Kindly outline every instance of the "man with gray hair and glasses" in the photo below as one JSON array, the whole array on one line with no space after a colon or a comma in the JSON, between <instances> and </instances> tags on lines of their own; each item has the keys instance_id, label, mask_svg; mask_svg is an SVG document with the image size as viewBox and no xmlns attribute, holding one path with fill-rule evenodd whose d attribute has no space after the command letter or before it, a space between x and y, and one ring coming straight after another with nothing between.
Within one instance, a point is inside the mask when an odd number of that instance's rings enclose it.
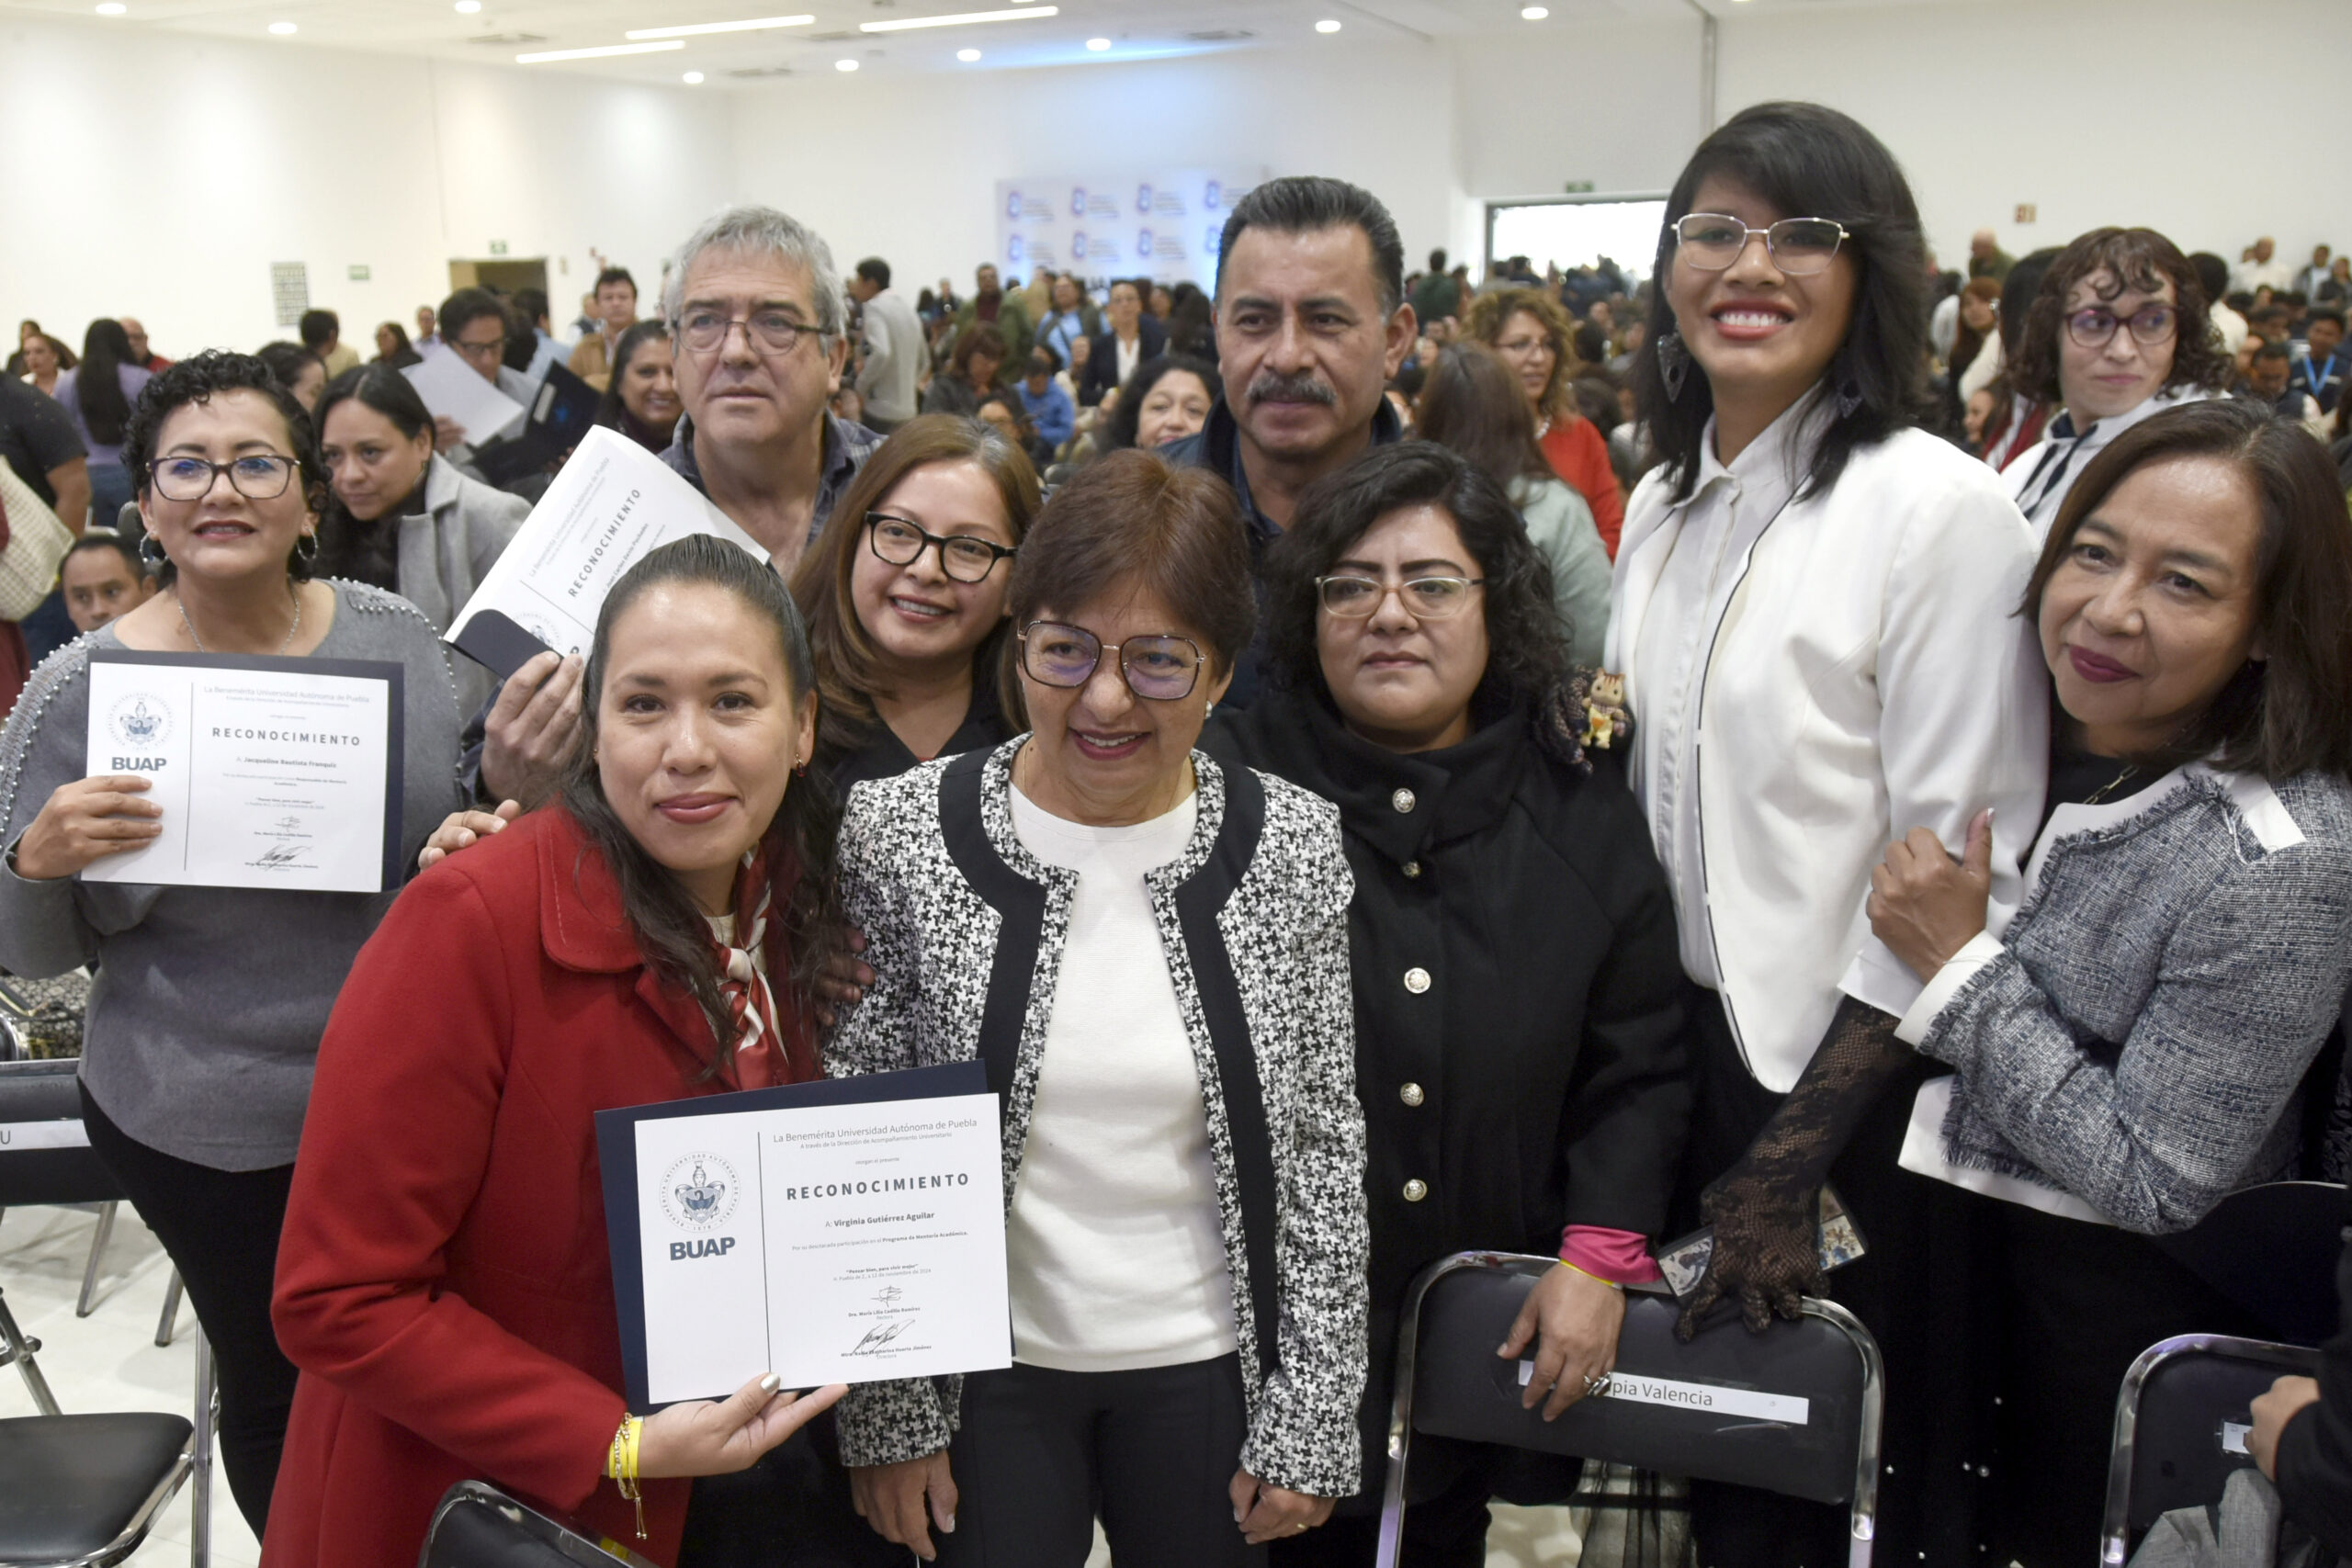
<instances>
[{"instance_id":1,"label":"man with gray hair and glasses","mask_svg":"<svg viewBox=\"0 0 2352 1568\"><path fill-rule=\"evenodd\" d=\"M831 414L829 402L840 385L847 356L845 294L826 241L786 214L764 206L737 204L707 220L682 245L667 272L662 304L675 346L675 378L684 411L662 459L766 548L776 570L787 577L881 436ZM581 660L538 654L509 679L481 720L477 797L534 804L550 789L579 723Z\"/></svg>"}]
</instances>

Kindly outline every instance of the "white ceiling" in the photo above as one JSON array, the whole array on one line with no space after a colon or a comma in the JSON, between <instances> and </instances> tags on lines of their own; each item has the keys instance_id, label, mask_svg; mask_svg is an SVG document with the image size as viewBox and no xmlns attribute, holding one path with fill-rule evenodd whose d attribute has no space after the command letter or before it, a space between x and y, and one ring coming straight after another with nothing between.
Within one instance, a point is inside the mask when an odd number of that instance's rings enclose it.
<instances>
[{"instance_id":1,"label":"white ceiling","mask_svg":"<svg viewBox=\"0 0 2352 1568\"><path fill-rule=\"evenodd\" d=\"M1574 28L1578 22L1689 19L1701 8L1729 17L1785 9L1938 4L1951 0L1544 0L1551 16L1534 23L1520 18L1523 0L1030 0L1058 7L1054 17L880 34L862 33L859 23L1010 7L1023 0L481 0L475 15L458 14L452 0L123 0L128 13L103 25L453 59L538 71L578 72L622 79L675 84L685 71L702 71L709 86L753 85L784 74L831 74L842 59L856 59L862 71L954 71L1160 58L1220 50L1312 43L1320 19L1340 21L1339 39L1399 39ZM516 52L619 44L631 29L797 14L814 15L814 23L786 28L688 38L682 49L654 54L514 66ZM0 0L0 11L95 17L96 0ZM271 40L271 23L293 23L294 35ZM1114 41L1107 52L1089 52L1085 42L1098 37ZM977 64L956 59L966 47L983 51Z\"/></svg>"}]
</instances>

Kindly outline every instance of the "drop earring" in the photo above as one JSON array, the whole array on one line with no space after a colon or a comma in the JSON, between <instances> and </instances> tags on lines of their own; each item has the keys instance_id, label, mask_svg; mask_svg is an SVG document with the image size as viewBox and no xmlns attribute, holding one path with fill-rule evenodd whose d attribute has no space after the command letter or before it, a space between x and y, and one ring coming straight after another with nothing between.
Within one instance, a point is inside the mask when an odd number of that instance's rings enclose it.
<instances>
[{"instance_id":1,"label":"drop earring","mask_svg":"<svg viewBox=\"0 0 2352 1568\"><path fill-rule=\"evenodd\" d=\"M1691 362L1690 352L1678 331L1670 329L1657 339L1656 350L1663 383L1670 402L1679 400Z\"/></svg>"}]
</instances>

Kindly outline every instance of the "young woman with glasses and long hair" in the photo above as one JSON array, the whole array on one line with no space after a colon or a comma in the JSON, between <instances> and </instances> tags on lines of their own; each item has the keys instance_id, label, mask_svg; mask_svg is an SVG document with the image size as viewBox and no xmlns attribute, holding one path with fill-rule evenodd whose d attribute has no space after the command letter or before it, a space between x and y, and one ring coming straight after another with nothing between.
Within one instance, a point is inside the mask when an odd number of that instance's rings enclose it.
<instances>
[{"instance_id":1,"label":"young woman with glasses and long hair","mask_svg":"<svg viewBox=\"0 0 2352 1568\"><path fill-rule=\"evenodd\" d=\"M2167 409L2218 395L2229 380L2229 367L2197 268L2165 236L2150 229L2104 228L2079 236L2052 261L2035 293L2007 378L2018 391L2058 406L2041 440L2009 462L2002 473L2009 492L2034 527L2037 541L2047 534L2073 486L2099 451L2128 429Z\"/></svg>"},{"instance_id":2,"label":"young woman with glasses and long hair","mask_svg":"<svg viewBox=\"0 0 2352 1568\"><path fill-rule=\"evenodd\" d=\"M1998 807L1988 850L1993 903L2006 915L2018 903L2019 860L2044 787L2047 694L2038 658L2013 615L2032 564L2032 539L1990 468L1916 426L1926 400L1926 254L1916 204L1894 157L1867 129L1815 104L1769 103L1745 110L1703 141L1673 186L1659 243L1646 347L1635 366L1638 401L1661 461L1634 493L1616 565L1607 667L1624 671L1636 730L1633 782L1678 906L1682 964L1692 981L1694 1104L1680 1217L1715 1227L1713 1264L1690 1302L1686 1332L1727 1295L1758 1331L1807 1293L1835 1295L1882 1339L1891 1385L1913 1391L1889 1407L1885 1457L1904 1483L1882 1488L1879 1549L1895 1562L1935 1553L1949 1515L1932 1491L1961 1461L1937 1457L1926 1190L1894 1163L1911 1098L1891 1086L1916 1066L1892 1031L1921 983L1869 930L1862 911L1870 870L1896 829L1920 824L1958 847L1977 808ZM1845 1554L1845 1512L1726 1486L1693 1486L1701 1557L1713 1564L1820 1563ZM1867 1257L1823 1280L1815 1243L1817 1192L1832 1179L1871 1245Z\"/></svg>"},{"instance_id":3,"label":"young woman with glasses and long hair","mask_svg":"<svg viewBox=\"0 0 2352 1568\"><path fill-rule=\"evenodd\" d=\"M843 898L878 976L827 1046L835 1076L978 1058L1003 1097L1013 1366L965 1378L866 1383L844 1399L839 1425L861 1512L888 1539L943 1562L1081 1568L1100 1517L1121 1564L1188 1568L1261 1562L1263 1542L1307 1531L1358 1486L1365 1298L1363 1118L1355 1096L1346 913L1351 886L1334 807L1286 782L1213 761L1194 745L1253 628L1249 556L1232 491L1216 477L1134 451L1108 454L1055 493L1023 542L1009 595L1030 731L1001 745L857 787L842 836Z\"/></svg>"},{"instance_id":4,"label":"young woman with glasses and long hair","mask_svg":"<svg viewBox=\"0 0 2352 1568\"><path fill-rule=\"evenodd\" d=\"M141 548L164 590L51 659L38 671L0 736L0 966L34 978L97 964L80 1074L89 1141L173 1258L219 1361L223 1466L238 1506L257 1533L265 1527L296 1378L272 1331L269 1304L280 1229L322 1033L344 977L398 893L334 893L150 886L79 878L86 867L153 840L163 815L146 774L89 774L89 660L93 649L396 662L402 669L401 837L404 863L456 802L458 709L436 630L412 604L377 587L311 575L327 483L308 413L258 357L209 351L178 362L146 383L122 437L147 534Z\"/></svg>"}]
</instances>

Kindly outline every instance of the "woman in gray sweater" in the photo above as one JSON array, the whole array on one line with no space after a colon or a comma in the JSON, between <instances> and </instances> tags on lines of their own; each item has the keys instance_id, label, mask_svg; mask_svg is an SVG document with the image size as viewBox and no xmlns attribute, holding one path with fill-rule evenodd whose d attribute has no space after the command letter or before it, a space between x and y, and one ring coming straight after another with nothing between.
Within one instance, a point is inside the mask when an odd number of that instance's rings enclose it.
<instances>
[{"instance_id":1,"label":"woman in gray sweater","mask_svg":"<svg viewBox=\"0 0 2352 1568\"><path fill-rule=\"evenodd\" d=\"M2027 592L2058 700L2048 813L2026 870L2027 897L2004 932L1985 929L1989 822L1980 815L1958 863L1923 829L1892 847L1873 876L1872 929L1927 984L1897 1035L1953 1071L1921 1089L1901 1163L1983 1196L1969 1207L1983 1250L1972 1342L1992 1371L1980 1380L1992 1562L2087 1562L2098 1533L2114 1397L2132 1359L2154 1341L2177 1333L2245 1331L2243 1313L2148 1239L2193 1225L2233 1189L2296 1174L2296 1094L2352 979L2352 529L2326 454L2300 431L2247 403L2211 401L2156 415L2123 434L2084 471L2057 517Z\"/></svg>"},{"instance_id":2,"label":"woman in gray sweater","mask_svg":"<svg viewBox=\"0 0 2352 1568\"><path fill-rule=\"evenodd\" d=\"M344 976L399 889L369 894L229 889L83 881L77 874L106 856L140 849L160 830L143 777L86 774L90 655L96 649L391 661L403 667L401 862L410 865L432 826L457 804L458 709L447 663L430 623L407 601L362 584L309 580L324 478L309 416L256 357L209 352L177 364L150 381L131 416L124 446L164 592L51 658L34 675L0 738L0 967L36 978L98 964L85 1026L81 1092L89 1140L173 1258L219 1359L224 1468L239 1506L258 1535L263 1529L296 1376L271 1333L269 1306L277 1240L319 1041Z\"/></svg>"}]
</instances>

